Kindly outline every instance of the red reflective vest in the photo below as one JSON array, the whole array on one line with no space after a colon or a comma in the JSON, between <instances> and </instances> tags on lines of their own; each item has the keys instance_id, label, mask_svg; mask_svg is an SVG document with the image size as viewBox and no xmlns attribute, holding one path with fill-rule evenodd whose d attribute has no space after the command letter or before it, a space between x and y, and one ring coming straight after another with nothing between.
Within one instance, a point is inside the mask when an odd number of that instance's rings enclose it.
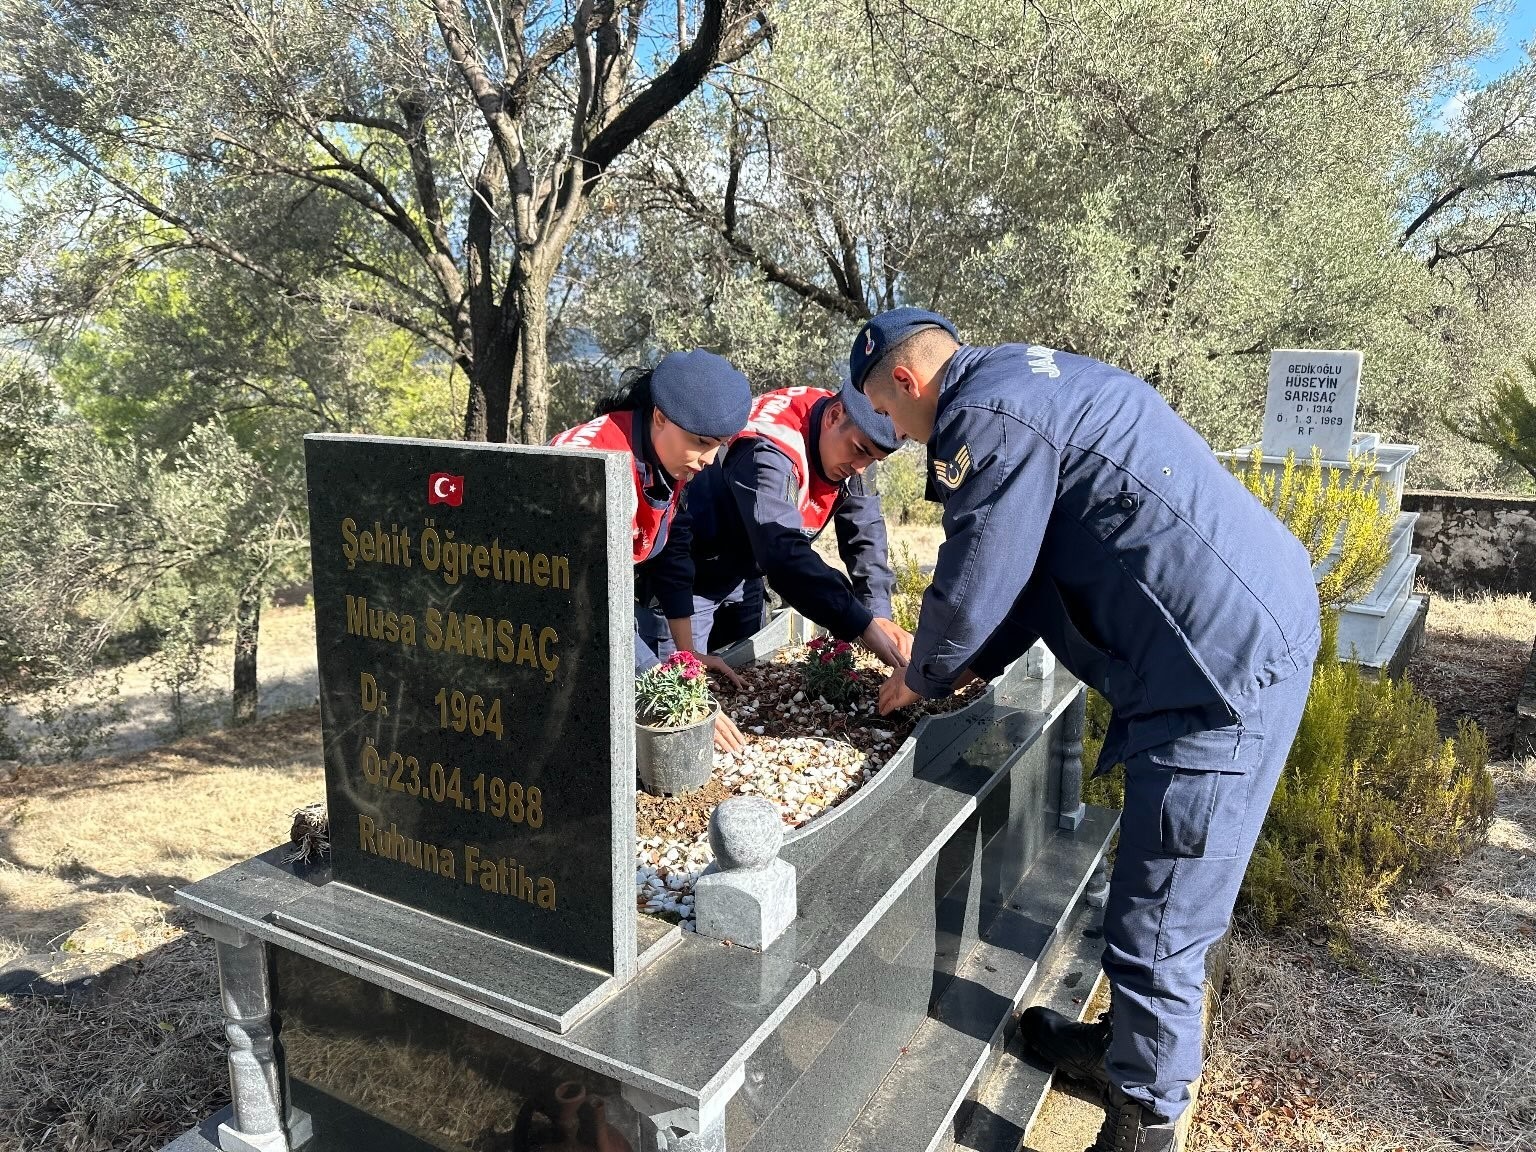
<instances>
[{"instance_id":1,"label":"red reflective vest","mask_svg":"<svg viewBox=\"0 0 1536 1152\"><path fill-rule=\"evenodd\" d=\"M663 539L681 498L682 484L674 483L670 501L660 506L647 496L641 469L636 458L633 411L617 411L557 434L550 442L551 446L623 451L629 453L636 494L636 508L632 528L632 559L637 565L650 558L659 540Z\"/></svg>"},{"instance_id":2,"label":"red reflective vest","mask_svg":"<svg viewBox=\"0 0 1536 1152\"><path fill-rule=\"evenodd\" d=\"M814 535L822 530L831 516L842 486L825 480L809 458L813 409L818 402L835 396L831 391L806 387L794 387L764 394L754 402L747 425L738 438L757 437L767 439L781 449L793 463L798 482L798 506L804 530Z\"/></svg>"}]
</instances>

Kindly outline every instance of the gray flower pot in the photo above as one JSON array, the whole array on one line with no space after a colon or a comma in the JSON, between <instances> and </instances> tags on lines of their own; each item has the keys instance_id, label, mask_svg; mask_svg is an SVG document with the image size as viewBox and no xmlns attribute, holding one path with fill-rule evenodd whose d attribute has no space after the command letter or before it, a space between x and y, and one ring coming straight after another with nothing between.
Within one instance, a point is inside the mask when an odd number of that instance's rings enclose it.
<instances>
[{"instance_id":1,"label":"gray flower pot","mask_svg":"<svg viewBox=\"0 0 1536 1152\"><path fill-rule=\"evenodd\" d=\"M636 723L636 767L641 783L649 793L660 795L678 795L700 788L709 778L712 765L715 720L720 714L719 704L715 704L710 713L702 720L681 728L665 728Z\"/></svg>"}]
</instances>

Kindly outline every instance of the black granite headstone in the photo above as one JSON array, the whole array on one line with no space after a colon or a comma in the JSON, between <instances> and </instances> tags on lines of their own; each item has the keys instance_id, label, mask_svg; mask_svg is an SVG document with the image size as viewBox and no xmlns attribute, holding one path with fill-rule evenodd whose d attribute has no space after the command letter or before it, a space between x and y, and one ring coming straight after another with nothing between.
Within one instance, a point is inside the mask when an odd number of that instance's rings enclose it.
<instances>
[{"instance_id":1,"label":"black granite headstone","mask_svg":"<svg viewBox=\"0 0 1536 1152\"><path fill-rule=\"evenodd\" d=\"M628 463L620 456L592 452L383 438L309 436L306 445L327 791L335 880L524 945L619 974L633 964L632 570L629 554Z\"/></svg>"}]
</instances>

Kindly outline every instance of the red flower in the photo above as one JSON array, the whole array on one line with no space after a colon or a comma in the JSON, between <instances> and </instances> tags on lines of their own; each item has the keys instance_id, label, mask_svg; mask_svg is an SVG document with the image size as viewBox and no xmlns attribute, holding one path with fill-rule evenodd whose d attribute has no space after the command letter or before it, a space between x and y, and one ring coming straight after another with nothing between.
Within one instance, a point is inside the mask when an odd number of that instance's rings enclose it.
<instances>
[{"instance_id":1,"label":"red flower","mask_svg":"<svg viewBox=\"0 0 1536 1152\"><path fill-rule=\"evenodd\" d=\"M833 650L836 655L841 655L851 650L852 645L848 642L838 641Z\"/></svg>"},{"instance_id":2,"label":"red flower","mask_svg":"<svg viewBox=\"0 0 1536 1152\"><path fill-rule=\"evenodd\" d=\"M820 656L820 663L824 664L828 664L832 662L834 658L833 653L829 651L823 651Z\"/></svg>"},{"instance_id":3,"label":"red flower","mask_svg":"<svg viewBox=\"0 0 1536 1152\"><path fill-rule=\"evenodd\" d=\"M703 666L694 653L687 651L678 651L669 656L662 666L669 669L689 669L697 671Z\"/></svg>"},{"instance_id":4,"label":"red flower","mask_svg":"<svg viewBox=\"0 0 1536 1152\"><path fill-rule=\"evenodd\" d=\"M849 670L847 673L847 678L851 681L859 681L859 675L857 671L853 670Z\"/></svg>"}]
</instances>

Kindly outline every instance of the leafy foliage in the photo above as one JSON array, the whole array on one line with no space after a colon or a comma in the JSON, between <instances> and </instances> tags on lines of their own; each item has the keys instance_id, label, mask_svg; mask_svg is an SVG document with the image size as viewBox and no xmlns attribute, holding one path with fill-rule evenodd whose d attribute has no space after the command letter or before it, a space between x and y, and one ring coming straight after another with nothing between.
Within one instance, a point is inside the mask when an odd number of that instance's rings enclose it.
<instances>
[{"instance_id":1,"label":"leafy foliage","mask_svg":"<svg viewBox=\"0 0 1536 1152\"><path fill-rule=\"evenodd\" d=\"M832 382L856 325L870 312L901 303L942 308L972 342L1031 340L1105 359L1147 378L1215 445L1253 440L1263 405L1264 361L1271 347L1361 347L1368 366L1360 419L1396 437L1425 444L1418 475L1447 486L1493 480L1501 465L1443 426L1440 412L1465 412L1479 385L1536 335L1536 295L1529 275L1488 275L1490 253L1437 259L1459 213L1470 228L1488 185L1498 185L1501 266L1523 270L1536 242L1530 223L1535 168L1512 159L1528 147L1529 68L1487 99L1457 100L1460 117L1424 113L1471 83L1466 69L1490 38L1481 12L1460 0L1376 0L1344 6L1304 2L1146 5L1120 0L1062 14L985 0L790 0L769 54L717 81L625 162L603 210L602 279L584 258L570 267L589 292L566 313L612 355L617 341L701 337L775 384ZM1475 144L1496 135L1503 142L1476 158Z\"/></svg>"},{"instance_id":2,"label":"leafy foliage","mask_svg":"<svg viewBox=\"0 0 1536 1152\"><path fill-rule=\"evenodd\" d=\"M925 457L921 445L910 442L878 464L878 482L882 509L887 522L907 525L940 523L942 515L942 506L926 499Z\"/></svg>"},{"instance_id":3,"label":"leafy foliage","mask_svg":"<svg viewBox=\"0 0 1536 1152\"><path fill-rule=\"evenodd\" d=\"M1372 680L1355 665L1327 659L1318 664L1301 727L1276 792L1244 884L1242 900L1248 914L1263 928L1320 923L1335 925L1360 907L1380 907L1399 886L1459 854L1486 831L1495 803L1485 735L1473 724L1463 720L1454 739L1439 738L1435 709L1406 681Z\"/></svg>"},{"instance_id":4,"label":"leafy foliage","mask_svg":"<svg viewBox=\"0 0 1536 1152\"><path fill-rule=\"evenodd\" d=\"M0 514L0 645L34 688L79 676L108 639L156 611L195 614L194 631L205 636L233 617L234 601L253 584L260 586L302 558L304 535L289 495L299 487L292 479L273 475L240 446L220 421L195 426L174 455L134 445L108 445L82 422L44 404L53 415L30 430L23 450L0 462L0 481L9 495Z\"/></svg>"},{"instance_id":5,"label":"leafy foliage","mask_svg":"<svg viewBox=\"0 0 1536 1152\"><path fill-rule=\"evenodd\" d=\"M860 698L865 688L855 664L855 654L852 644L826 636L817 636L808 642L806 654L800 663L800 674L807 697L813 700L819 698L834 706L843 707Z\"/></svg>"},{"instance_id":6,"label":"leafy foliage","mask_svg":"<svg viewBox=\"0 0 1536 1152\"><path fill-rule=\"evenodd\" d=\"M1317 449L1307 465L1298 465L1294 453L1289 453L1279 476L1264 471L1261 451L1256 448L1247 469L1237 473L1245 486L1269 508L1306 547L1315 572L1322 569L1317 582L1319 599L1324 612L1363 598L1379 577L1389 557L1389 540L1396 517L1396 512L1383 506L1380 482L1371 469L1371 457L1353 457L1347 471L1325 466Z\"/></svg>"},{"instance_id":7,"label":"leafy foliage","mask_svg":"<svg viewBox=\"0 0 1536 1152\"><path fill-rule=\"evenodd\" d=\"M107 287L178 251L194 250L261 283L270 298L375 318L456 365L468 385L463 427L470 438L545 440L548 396L547 344L551 284L568 241L613 162L695 89L712 69L748 54L769 36L770 11L731 0L703 0L676 6L503 3L489 6L470 0L337 4L316 0L171 11L160 3L131 0L108 11L90 2L17 0L0 8L0 165L27 191L11 228L0 229L0 315L24 323L92 312Z\"/></svg>"},{"instance_id":8,"label":"leafy foliage","mask_svg":"<svg viewBox=\"0 0 1536 1152\"><path fill-rule=\"evenodd\" d=\"M1502 457L1526 471L1532 479L1536 481L1536 402L1513 372L1504 374L1494 385L1492 391L1477 409L1475 421L1466 433L1471 439L1492 449ZM1536 356L1527 356L1525 362L1526 376L1536 380Z\"/></svg>"},{"instance_id":9,"label":"leafy foliage","mask_svg":"<svg viewBox=\"0 0 1536 1152\"><path fill-rule=\"evenodd\" d=\"M715 705L703 665L693 653L680 651L673 654L638 678L636 686L637 719L643 724L666 728L680 728L707 718Z\"/></svg>"},{"instance_id":10,"label":"leafy foliage","mask_svg":"<svg viewBox=\"0 0 1536 1152\"><path fill-rule=\"evenodd\" d=\"M892 563L895 585L892 601L893 622L908 632L915 632L924 593L931 582L931 576L923 571L917 557L909 547L903 545Z\"/></svg>"}]
</instances>

